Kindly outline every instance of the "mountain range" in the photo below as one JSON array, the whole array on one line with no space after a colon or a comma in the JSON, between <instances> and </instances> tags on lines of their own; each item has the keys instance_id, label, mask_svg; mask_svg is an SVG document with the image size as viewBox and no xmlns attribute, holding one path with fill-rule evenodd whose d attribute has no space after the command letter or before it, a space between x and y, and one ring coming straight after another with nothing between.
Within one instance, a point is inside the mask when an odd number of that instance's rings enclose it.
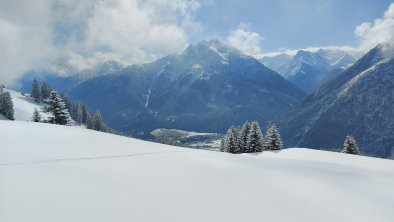
<instances>
[{"instance_id":1,"label":"mountain range","mask_svg":"<svg viewBox=\"0 0 394 222\"><path fill-rule=\"evenodd\" d=\"M378 45L342 73L336 78L325 83L318 90L307 97L302 103L282 124L282 129L288 145L296 145L304 147L320 148L341 147L344 139L346 135L351 134L356 138L361 150L364 154L372 155L382 157L388 157L393 152L394 136L394 50L389 45Z\"/></svg>"},{"instance_id":2,"label":"mountain range","mask_svg":"<svg viewBox=\"0 0 394 222\"><path fill-rule=\"evenodd\" d=\"M72 98L84 101L93 109L100 109L103 117L110 127L125 133L144 138L149 137L152 130L159 128L165 128L187 130L202 132L224 132L232 125L238 125L247 120L257 120L263 123L276 119L296 107L306 95L301 90L274 71L266 67L254 58L243 54L239 51L217 40L210 40L190 45L180 55L170 55L151 63L130 66L109 74L83 80L77 77L68 77L61 88L66 90Z\"/></svg>"},{"instance_id":3,"label":"mountain range","mask_svg":"<svg viewBox=\"0 0 394 222\"><path fill-rule=\"evenodd\" d=\"M42 80L49 81L57 89L65 90L73 99L83 100L91 109L99 109L109 126L121 132L142 138L151 138L151 131L162 128L202 132L224 133L230 125L239 125L248 120L258 120L263 127L271 120L279 123L286 146L296 146L329 149L340 148L346 135L351 134L356 138L361 150L364 154L382 157L389 157L393 151L394 136L394 97L393 50L388 45L379 45L355 62L349 65L353 58L347 55L331 54L322 50L315 52L300 51L288 61L292 64L301 64L302 70L336 70L335 75L331 74L308 96L290 81L303 77L306 83L310 76L297 74L287 76L287 80L252 57L244 55L239 51L217 40L212 40L192 44L180 54L167 56L154 62L114 69L110 73L93 76L79 75L64 77L49 75L40 75ZM32 75L22 84L27 90L30 86Z\"/></svg>"},{"instance_id":4,"label":"mountain range","mask_svg":"<svg viewBox=\"0 0 394 222\"><path fill-rule=\"evenodd\" d=\"M293 56L282 54L272 57L264 57L260 59L261 62L277 72L303 90L307 93L311 93L324 83L326 81L334 78L342 72L347 67L354 62L354 58L350 55L339 51L331 51L320 49L315 52L300 50Z\"/></svg>"}]
</instances>

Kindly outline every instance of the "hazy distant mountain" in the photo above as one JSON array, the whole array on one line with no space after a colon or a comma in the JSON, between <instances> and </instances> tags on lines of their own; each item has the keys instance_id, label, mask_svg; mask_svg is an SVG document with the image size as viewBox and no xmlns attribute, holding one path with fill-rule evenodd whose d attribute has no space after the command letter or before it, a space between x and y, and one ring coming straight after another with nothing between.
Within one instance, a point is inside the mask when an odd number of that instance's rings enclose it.
<instances>
[{"instance_id":1,"label":"hazy distant mountain","mask_svg":"<svg viewBox=\"0 0 394 222\"><path fill-rule=\"evenodd\" d=\"M44 70L32 70L27 72L22 76L18 82L17 89L23 92L30 92L31 88L31 84L34 79L40 82L46 81L52 86L59 91L67 92L82 82L95 77L114 73L119 71L124 68L124 65L118 62L114 61L108 61L98 64L90 69L85 70L77 73L72 73L60 74L52 71Z\"/></svg>"},{"instance_id":2,"label":"hazy distant mountain","mask_svg":"<svg viewBox=\"0 0 394 222\"><path fill-rule=\"evenodd\" d=\"M392 151L394 142L394 61L393 54L394 50L390 49L382 45L380 45L373 49L360 59L353 65L345 70L341 75L325 84L317 91L304 100L300 107L282 124L284 136L287 140L287 145L298 145L304 147L320 148L323 147L341 147L344 139L347 134L353 134L357 141L362 151L367 154L384 157L388 157Z\"/></svg>"},{"instance_id":3,"label":"hazy distant mountain","mask_svg":"<svg viewBox=\"0 0 394 222\"><path fill-rule=\"evenodd\" d=\"M254 58L246 56L239 51L216 40L211 40L191 45L180 55L169 56L148 64L130 66L112 75L101 76L86 81L74 88L71 92L72 97L83 100L94 109L99 107L107 124L120 131L135 134L145 135L157 128L171 128L187 130L210 132L224 132L231 124L239 124L247 120L258 120L263 123L274 119L294 108L305 95L302 91L275 72L267 68Z\"/></svg>"},{"instance_id":4,"label":"hazy distant mountain","mask_svg":"<svg viewBox=\"0 0 394 222\"><path fill-rule=\"evenodd\" d=\"M287 55L283 54L273 57L260 59L264 64L273 69L303 90L308 93L313 91L326 81L335 77L353 62L355 61L351 56L342 52L328 51L321 49L316 52L312 52L301 50L298 51L295 56L291 57Z\"/></svg>"}]
</instances>

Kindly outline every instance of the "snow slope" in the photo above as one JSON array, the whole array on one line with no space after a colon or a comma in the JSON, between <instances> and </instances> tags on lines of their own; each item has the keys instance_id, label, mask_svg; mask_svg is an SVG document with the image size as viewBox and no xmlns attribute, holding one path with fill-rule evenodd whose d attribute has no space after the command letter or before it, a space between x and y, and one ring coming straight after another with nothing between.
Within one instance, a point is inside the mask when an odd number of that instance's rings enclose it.
<instances>
[{"instance_id":1,"label":"snow slope","mask_svg":"<svg viewBox=\"0 0 394 222\"><path fill-rule=\"evenodd\" d=\"M20 121L32 121L32 116L35 108L39 111L41 116L45 117L49 116L41 111L43 106L40 104L34 102L32 98L29 98L20 94L21 93L12 90L6 89L4 90L10 92L11 96L14 106L14 113L15 120Z\"/></svg>"},{"instance_id":2,"label":"snow slope","mask_svg":"<svg viewBox=\"0 0 394 222\"><path fill-rule=\"evenodd\" d=\"M355 221L360 222L367 221L394 222L394 161L298 148L252 155L238 155L173 147L88 130L77 127L67 127L40 123L9 121L0 121L0 221L9 222L39 221L44 222L132 221L147 222L153 221L172 222L271 221L295 221L310 222Z\"/></svg>"}]
</instances>

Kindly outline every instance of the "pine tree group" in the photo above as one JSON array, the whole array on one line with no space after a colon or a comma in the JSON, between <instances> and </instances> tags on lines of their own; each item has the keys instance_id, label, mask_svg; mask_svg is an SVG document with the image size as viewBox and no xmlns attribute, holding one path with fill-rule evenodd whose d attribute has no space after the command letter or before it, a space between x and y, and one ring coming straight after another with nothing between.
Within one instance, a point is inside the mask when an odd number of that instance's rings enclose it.
<instances>
[{"instance_id":1,"label":"pine tree group","mask_svg":"<svg viewBox=\"0 0 394 222\"><path fill-rule=\"evenodd\" d=\"M9 92L8 91L4 91L4 86L0 86L0 114L4 115L7 118L11 120L14 120L14 111L12 98Z\"/></svg>"},{"instance_id":2,"label":"pine tree group","mask_svg":"<svg viewBox=\"0 0 394 222\"><path fill-rule=\"evenodd\" d=\"M346 136L343 147L342 153L353 154L358 154L359 152L356 141L352 135L347 135L349 136Z\"/></svg>"},{"instance_id":3,"label":"pine tree group","mask_svg":"<svg viewBox=\"0 0 394 222\"><path fill-rule=\"evenodd\" d=\"M250 122L246 121L243 125L241 129L233 126L228 130L224 138L221 142L219 150L222 152L227 152L236 154L241 153L246 153L261 152L265 150L273 150L282 148L282 141L281 143L279 132L274 124L270 124L269 128L267 130L267 134L266 138L265 138L257 121ZM269 144L278 144L275 147L267 146ZM267 136L270 142L267 144L266 140Z\"/></svg>"}]
</instances>

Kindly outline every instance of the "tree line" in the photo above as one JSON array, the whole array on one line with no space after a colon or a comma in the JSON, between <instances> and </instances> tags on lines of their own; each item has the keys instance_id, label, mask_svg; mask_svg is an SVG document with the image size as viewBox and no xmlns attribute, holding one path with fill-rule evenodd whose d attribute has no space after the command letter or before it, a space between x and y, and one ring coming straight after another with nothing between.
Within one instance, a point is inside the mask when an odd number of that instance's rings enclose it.
<instances>
[{"instance_id":1,"label":"tree line","mask_svg":"<svg viewBox=\"0 0 394 222\"><path fill-rule=\"evenodd\" d=\"M267 128L265 134L263 134L259 124L257 121L250 122L246 121L242 127L237 127L233 126L229 128L225 136L221 141L219 149L222 152L226 152L235 154L246 153L250 153L261 152L271 150L281 150L283 147L283 142L282 142L279 130L274 123L269 123ZM354 154L359 154L359 152L356 141L352 135L348 135L345 139L341 153Z\"/></svg>"},{"instance_id":2,"label":"tree line","mask_svg":"<svg viewBox=\"0 0 394 222\"><path fill-rule=\"evenodd\" d=\"M94 115L84 102L80 101L72 101L67 95L63 93L59 95L48 83L44 82L42 83L41 88L37 80L33 80L32 84L31 95L35 102L44 104L43 112L49 113L51 116L47 119L43 119L37 109L36 111L35 109L32 118L33 122L44 122L56 124L63 125L71 124L73 122L81 125L85 125L89 129L105 132L115 133L114 131L108 127L106 125L102 119L100 111L97 109Z\"/></svg>"},{"instance_id":3,"label":"tree line","mask_svg":"<svg viewBox=\"0 0 394 222\"><path fill-rule=\"evenodd\" d=\"M256 121L251 122L247 121L241 127L237 127L233 126L229 128L225 136L222 140L219 148L221 152L226 152L236 154L242 153L246 153L261 152L267 150L278 150L282 149L283 145L280 134L278 129L274 123L270 123L267 128L265 135L262 132L259 123Z\"/></svg>"}]
</instances>

